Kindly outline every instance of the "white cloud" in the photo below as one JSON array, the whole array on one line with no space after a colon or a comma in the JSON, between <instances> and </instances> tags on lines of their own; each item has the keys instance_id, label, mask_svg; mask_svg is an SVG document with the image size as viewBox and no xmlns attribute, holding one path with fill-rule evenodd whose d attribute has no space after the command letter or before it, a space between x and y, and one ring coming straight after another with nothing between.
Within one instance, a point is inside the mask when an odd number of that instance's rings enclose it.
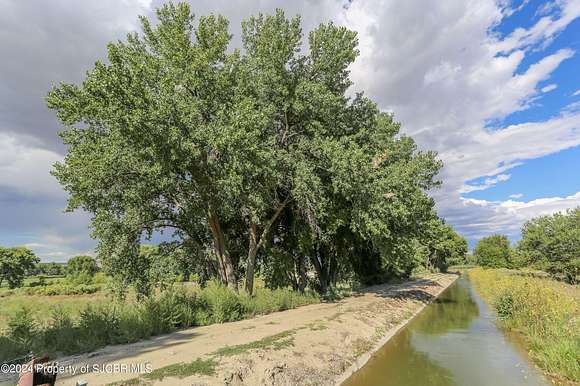
<instances>
[{"instance_id":1,"label":"white cloud","mask_svg":"<svg viewBox=\"0 0 580 386\"><path fill-rule=\"evenodd\" d=\"M552 7L543 10L555 14L554 9L559 8L559 16L552 16L548 15L541 18L535 25L528 29L522 28L518 28L509 35L508 37L497 42L496 49L499 52L509 53L516 49L527 48L534 45L539 45L543 47L550 43L555 36L562 31L574 20L580 16L580 0L563 0L552 2Z\"/></svg>"},{"instance_id":2,"label":"white cloud","mask_svg":"<svg viewBox=\"0 0 580 386\"><path fill-rule=\"evenodd\" d=\"M537 54L580 15L580 0L557 0L538 11L540 19L529 28L519 28L504 37L489 32L507 16L523 9L527 0L515 9L508 0L406 1L387 0L347 1L330 0L310 1L197 0L191 3L195 14L221 13L230 19L234 46L239 45L240 20L258 12L271 13L277 7L285 8L287 15L302 14L304 34L320 23L330 20L358 31L361 55L351 69L356 91L363 90L385 110L394 111L405 133L413 135L421 147L438 150L446 165L440 177L445 181L442 189L434 194L441 214L471 238L492 230L511 232L521 225L520 217L555 205L536 200L516 210L517 216L507 216L508 204L462 199L460 194L506 181L508 170L530 159L544 156L580 144L580 111L573 103L546 121L524 123L490 130L486 126L514 112L530 108L547 89L538 85L547 80L563 61L570 59L576 53L567 47L541 56ZM62 156L35 143L22 140L25 134L46 142L52 141L57 127L53 115L47 111L42 100L51 82L79 80L94 60L104 58L105 43L136 27L138 14L152 15L152 11L161 1L136 0L89 2L55 1L31 5L26 2L0 3L0 42L9 60L0 62L0 106L0 191L8 189L22 194L53 197L51 205L18 203L20 212L10 209L12 218L20 214L20 234L32 228L36 235L29 242L49 245L47 253L87 250L91 244L86 239L86 215L81 215L75 220L51 233L57 223L71 215L60 215L65 199L54 179L47 174L50 165ZM466 181L487 177L481 185L467 186ZM0 220L0 237L12 230ZM557 205L573 204L575 199L560 198ZM525 68L532 51L540 58ZM21 135L5 134L8 129ZM74 239L83 234L85 239Z\"/></svg>"},{"instance_id":3,"label":"white cloud","mask_svg":"<svg viewBox=\"0 0 580 386\"><path fill-rule=\"evenodd\" d=\"M572 94L572 96L576 96L580 95L580 89L576 91Z\"/></svg>"},{"instance_id":4,"label":"white cloud","mask_svg":"<svg viewBox=\"0 0 580 386\"><path fill-rule=\"evenodd\" d=\"M473 216L474 221L462 224L463 233L468 237L475 239L487 236L494 233L504 233L515 239L518 236L521 226L530 219L542 215L547 215L566 210L580 205L580 192L566 197L553 197L537 199L528 202L509 200L501 202L497 202L481 200L467 199L462 200L464 208L469 208L470 212Z\"/></svg>"},{"instance_id":5,"label":"white cloud","mask_svg":"<svg viewBox=\"0 0 580 386\"><path fill-rule=\"evenodd\" d=\"M554 90L558 87L557 84L550 84L546 86L542 88L541 87L541 92L546 93Z\"/></svg>"},{"instance_id":6,"label":"white cloud","mask_svg":"<svg viewBox=\"0 0 580 386\"><path fill-rule=\"evenodd\" d=\"M500 5L493 1L429 2L429 17L424 17L424 3L419 1L395 2L354 2L344 17L344 23L358 31L361 43L361 57L352 68L357 89L365 90L384 108L395 112L405 132L413 135L421 147L437 150L446 165L440 176L444 183L443 188L434 193L440 213L461 231L470 236L486 233L486 227L511 231L522 225L519 219L506 216L497 228L489 218L495 218L494 211L473 210L482 206L467 205L461 194L487 188L506 179L505 172L529 159L545 156L580 144L580 112L570 106L546 121L531 122L492 129L486 127L489 122L532 107L541 94L540 83L546 81L562 62L574 57L575 51L565 48L541 57L526 68L521 66L532 51L548 44L555 35L563 31L570 22L579 15L578 0L557 2L550 12L552 16L545 16L529 30L521 29L503 38L488 32L501 21L504 14ZM482 185L466 186L466 181L488 176Z\"/></svg>"},{"instance_id":7,"label":"white cloud","mask_svg":"<svg viewBox=\"0 0 580 386\"><path fill-rule=\"evenodd\" d=\"M493 178L486 178L482 184L476 185L470 185L466 184L460 189L459 193L468 193L470 192L484 190L500 182L506 181L510 179L511 175L509 174L499 174Z\"/></svg>"},{"instance_id":8,"label":"white cloud","mask_svg":"<svg viewBox=\"0 0 580 386\"><path fill-rule=\"evenodd\" d=\"M513 194L509 195L509 198L518 199L523 197L524 195L521 193L515 193L517 194Z\"/></svg>"}]
</instances>

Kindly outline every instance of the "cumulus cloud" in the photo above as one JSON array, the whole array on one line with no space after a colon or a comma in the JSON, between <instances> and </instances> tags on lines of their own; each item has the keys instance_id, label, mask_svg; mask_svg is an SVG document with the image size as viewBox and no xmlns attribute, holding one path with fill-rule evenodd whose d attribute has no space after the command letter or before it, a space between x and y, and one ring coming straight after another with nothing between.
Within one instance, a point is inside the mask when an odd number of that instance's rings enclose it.
<instances>
[{"instance_id":1,"label":"cumulus cloud","mask_svg":"<svg viewBox=\"0 0 580 386\"><path fill-rule=\"evenodd\" d=\"M500 202L470 199L462 199L462 206L469 209L473 216L473 222L463 224L462 228L465 235L472 239L476 239L490 235L494 233L503 233L513 238L518 236L521 226L529 219L542 215L548 215L557 212L563 212L570 208L575 207L580 205L580 192L566 197L552 197L533 200L527 202L511 200ZM461 214L461 207L454 210Z\"/></svg>"},{"instance_id":2,"label":"cumulus cloud","mask_svg":"<svg viewBox=\"0 0 580 386\"><path fill-rule=\"evenodd\" d=\"M476 207L462 198L462 194L487 188L506 179L505 172L529 159L545 156L580 144L580 113L572 104L546 121L530 122L491 129L487 126L515 112L529 109L541 94L554 87L542 90L538 84L548 79L561 63L573 57L576 53L567 47L545 55L527 67L521 67L525 60L540 47L545 47L580 14L579 0L552 2L552 8L542 10L543 17L529 29L519 28L504 38L489 32L505 15L505 7L493 1L438 2L430 3L429 13L421 13L422 2L355 2L344 16L345 23L358 31L361 42L361 59L352 67L356 85L370 94L385 108L395 112L405 131L415 137L421 147L438 150L446 165L440 176L444 182L443 189L434 193L440 213L463 233L471 237L487 233L486 227L499 231L511 232L522 224L521 218L506 216L493 227L496 216L491 203ZM466 181L489 176L481 185L466 185ZM520 211L523 216L532 215L534 210ZM562 200L562 204L573 205L573 201ZM528 204L540 206L540 201Z\"/></svg>"},{"instance_id":3,"label":"cumulus cloud","mask_svg":"<svg viewBox=\"0 0 580 386\"><path fill-rule=\"evenodd\" d=\"M552 1L548 7L541 8L541 13L551 13L553 14L544 16L535 24L530 29L518 28L512 32L508 37L497 42L496 48L498 52L510 52L517 49L526 48L536 45L544 47L549 44L556 35L561 32L574 20L580 16L580 1L576 0ZM559 12L553 12L555 8L559 8Z\"/></svg>"},{"instance_id":4,"label":"cumulus cloud","mask_svg":"<svg viewBox=\"0 0 580 386\"><path fill-rule=\"evenodd\" d=\"M516 201L496 202L467 200L461 196L470 191L485 189L509 178L507 171L529 159L540 157L580 144L580 109L573 104L544 121L530 122L501 127L501 119L515 112L528 109L554 86L540 87L562 63L577 54L567 47L554 51L542 51L580 15L580 0L557 0L539 8L536 22L528 28L517 28L504 37L492 31L505 18L531 5L525 1L514 7L509 0L406 1L386 0L256 1L198 0L190 3L195 14L221 13L230 19L235 46L240 44L240 20L258 12L272 13L276 7L285 9L287 15L302 14L304 33L329 20L358 31L361 55L351 69L354 86L352 92L364 90L382 109L394 112L403 125L403 131L416 139L420 147L437 150L446 165L441 174L444 188L433 193L441 214L467 236L477 237L490 231L516 232L525 217L547 210L556 210L575 203L574 195L548 202L533 200L517 208ZM150 16L161 1L134 0L81 2L69 0L31 3L13 0L0 0L0 42L5 60L0 61L0 196L3 211L18 219L19 227L10 228L7 221L0 220L0 242L9 238L44 245L45 256L53 258L60 253L86 252L92 244L86 235L87 215L61 215L66 200L52 178L47 175L48 165L61 158L64 151L55 134L59 127L53 115L45 108L43 99L50 86L59 81L78 82L96 59L104 59L106 42L124 37L125 32L137 29L137 14ZM470 185L466 182L485 177L482 184ZM6 212L4 207L6 199L12 203Z\"/></svg>"},{"instance_id":5,"label":"cumulus cloud","mask_svg":"<svg viewBox=\"0 0 580 386\"><path fill-rule=\"evenodd\" d=\"M509 198L518 199L523 197L524 195L521 193L517 193L509 195Z\"/></svg>"}]
</instances>

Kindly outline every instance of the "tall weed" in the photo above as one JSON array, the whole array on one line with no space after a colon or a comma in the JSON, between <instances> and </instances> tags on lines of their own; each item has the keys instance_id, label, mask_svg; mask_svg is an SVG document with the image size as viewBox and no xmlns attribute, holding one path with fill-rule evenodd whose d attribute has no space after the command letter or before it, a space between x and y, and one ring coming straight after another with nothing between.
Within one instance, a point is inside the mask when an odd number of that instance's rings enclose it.
<instances>
[{"instance_id":1,"label":"tall weed","mask_svg":"<svg viewBox=\"0 0 580 386\"><path fill-rule=\"evenodd\" d=\"M477 268L469 271L470 278L481 295L494 309L504 327L521 332L526 339L532 356L543 369L552 374L574 381L580 381L580 312L580 288L543 278L526 277L506 271Z\"/></svg>"},{"instance_id":2,"label":"tall weed","mask_svg":"<svg viewBox=\"0 0 580 386\"><path fill-rule=\"evenodd\" d=\"M234 291L214 281L209 281L204 288L186 288L178 284L162 292L138 302L129 300L122 302L111 301L97 306L86 306L75 319L63 309L59 307L54 308L48 321L40 322L34 319L30 310L24 308L9 320L7 330L0 334L0 361L5 361L27 352L48 353L52 356L66 355L91 351L110 344L130 343L182 328L235 321L261 314L284 310L319 302L319 297L312 293L302 294L286 289L272 290L260 287L256 288L255 295L251 297Z\"/></svg>"}]
</instances>

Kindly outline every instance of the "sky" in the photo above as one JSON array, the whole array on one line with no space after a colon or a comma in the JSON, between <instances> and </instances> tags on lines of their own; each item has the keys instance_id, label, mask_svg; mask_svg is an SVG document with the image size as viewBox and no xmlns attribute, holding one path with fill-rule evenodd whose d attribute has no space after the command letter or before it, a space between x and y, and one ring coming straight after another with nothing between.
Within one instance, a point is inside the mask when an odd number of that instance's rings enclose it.
<instances>
[{"instance_id":1,"label":"sky","mask_svg":"<svg viewBox=\"0 0 580 386\"><path fill-rule=\"evenodd\" d=\"M380 108L394 113L405 134L413 136L421 149L436 149L445 165L440 175L442 187L429 193L435 198L439 214L470 242L471 247L482 237L499 232L517 242L522 224L534 216L553 213L580 205L580 0L535 1L531 0L453 0L437 1L411 0L240 0L192 0L192 9L198 16L217 12L229 18L233 36L232 47L240 46L240 21L258 12L269 13L280 7L290 16L301 14L304 34L323 22L333 21L358 32L360 56L350 69L354 84L349 92L362 91L377 102ZM63 159L66 150L56 133L62 128L44 101L49 88L61 82L79 83L96 60L105 60L107 42L123 39L128 32L138 30L138 15L152 17L160 2L148 0L54 0L48 1L0 0L0 246L26 245L44 261L64 261L77 254L92 253L96 242L90 238L89 215L81 212L64 213L67 196L49 173L54 163Z\"/></svg>"}]
</instances>

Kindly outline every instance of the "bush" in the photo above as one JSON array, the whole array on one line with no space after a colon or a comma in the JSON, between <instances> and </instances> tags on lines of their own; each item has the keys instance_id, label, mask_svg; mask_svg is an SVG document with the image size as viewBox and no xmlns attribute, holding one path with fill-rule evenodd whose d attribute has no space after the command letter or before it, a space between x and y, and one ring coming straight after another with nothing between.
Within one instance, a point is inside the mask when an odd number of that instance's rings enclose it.
<instances>
[{"instance_id":1,"label":"bush","mask_svg":"<svg viewBox=\"0 0 580 386\"><path fill-rule=\"evenodd\" d=\"M14 317L9 320L8 325L8 338L16 344L25 347L32 347L35 343L34 337L37 333L38 327L32 315L32 312L27 308L23 308L17 312Z\"/></svg>"},{"instance_id":2,"label":"bush","mask_svg":"<svg viewBox=\"0 0 580 386\"><path fill-rule=\"evenodd\" d=\"M217 323L229 322L242 319L243 313L243 309L240 296L230 289L213 281L209 281L201 293L201 296L207 305L211 314L212 322Z\"/></svg>"},{"instance_id":3,"label":"bush","mask_svg":"<svg viewBox=\"0 0 580 386\"><path fill-rule=\"evenodd\" d=\"M513 317L514 309L514 300L512 294L508 292L505 292L496 297L493 303L494 308L498 316L502 319L508 319Z\"/></svg>"},{"instance_id":4,"label":"bush","mask_svg":"<svg viewBox=\"0 0 580 386\"><path fill-rule=\"evenodd\" d=\"M72 318L62 308L57 306L52 311L51 318L47 327L44 331L43 342L43 347L58 347L64 355L72 354L79 351L81 342L80 335L80 329L76 327Z\"/></svg>"},{"instance_id":5,"label":"bush","mask_svg":"<svg viewBox=\"0 0 580 386\"><path fill-rule=\"evenodd\" d=\"M71 284L55 284L47 286L39 287L23 288L21 291L28 295L48 296L67 295L75 295L92 294L97 292L102 289L101 285L91 284L79 284L75 285Z\"/></svg>"}]
</instances>

